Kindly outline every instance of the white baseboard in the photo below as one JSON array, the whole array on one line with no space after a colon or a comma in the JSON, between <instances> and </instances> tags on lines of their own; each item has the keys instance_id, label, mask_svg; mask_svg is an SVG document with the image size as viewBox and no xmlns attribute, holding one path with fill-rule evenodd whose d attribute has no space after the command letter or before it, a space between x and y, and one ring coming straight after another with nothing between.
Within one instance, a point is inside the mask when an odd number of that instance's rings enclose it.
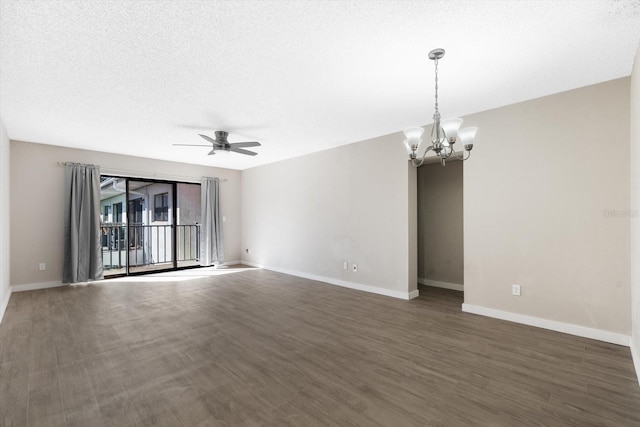
<instances>
[{"instance_id":1,"label":"white baseboard","mask_svg":"<svg viewBox=\"0 0 640 427\"><path fill-rule=\"evenodd\" d=\"M422 278L418 278L418 283L423 285L441 288L453 290L458 291L464 291L464 285L446 282L431 280Z\"/></svg>"},{"instance_id":2,"label":"white baseboard","mask_svg":"<svg viewBox=\"0 0 640 427\"><path fill-rule=\"evenodd\" d=\"M0 306L0 323L2 322L3 318L4 315L8 306L9 301L12 293L12 290L11 285L8 290L8 293L5 301L3 303L1 308Z\"/></svg>"},{"instance_id":3,"label":"white baseboard","mask_svg":"<svg viewBox=\"0 0 640 427\"><path fill-rule=\"evenodd\" d=\"M500 319L568 334L629 347L630 345L630 336L622 334L587 327L560 322L536 317L509 312L463 303L462 310L464 312Z\"/></svg>"},{"instance_id":4,"label":"white baseboard","mask_svg":"<svg viewBox=\"0 0 640 427\"><path fill-rule=\"evenodd\" d=\"M632 359L636 373L636 377L638 381L638 382L640 386L640 355L634 344L634 340L632 338L630 341L630 347L632 358Z\"/></svg>"},{"instance_id":5,"label":"white baseboard","mask_svg":"<svg viewBox=\"0 0 640 427\"><path fill-rule=\"evenodd\" d=\"M44 289L63 286L67 286L69 284L64 284L60 281L53 281L49 282L44 282L28 284L15 285L11 286L12 292L16 292L36 290Z\"/></svg>"},{"instance_id":6,"label":"white baseboard","mask_svg":"<svg viewBox=\"0 0 640 427\"><path fill-rule=\"evenodd\" d=\"M343 287L382 295L405 300L409 300L418 297L418 290L407 292L396 291L357 283L345 281L333 278L296 271L274 267L258 264L244 260L240 263L247 265L290 275L304 278Z\"/></svg>"}]
</instances>

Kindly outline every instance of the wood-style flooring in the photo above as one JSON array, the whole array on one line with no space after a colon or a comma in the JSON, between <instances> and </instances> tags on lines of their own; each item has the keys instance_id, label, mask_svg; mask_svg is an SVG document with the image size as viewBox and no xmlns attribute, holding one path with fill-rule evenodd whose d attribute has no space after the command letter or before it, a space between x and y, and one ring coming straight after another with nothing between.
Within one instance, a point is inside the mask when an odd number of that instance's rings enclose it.
<instances>
[{"instance_id":1,"label":"wood-style flooring","mask_svg":"<svg viewBox=\"0 0 640 427\"><path fill-rule=\"evenodd\" d=\"M460 312L461 293L431 288L422 290L420 297L408 302L258 269L246 269L202 278L196 270L155 281L105 281L92 285L14 293L0 328L0 426L8 426L380 426L640 426L640 391L628 348Z\"/></svg>"}]
</instances>

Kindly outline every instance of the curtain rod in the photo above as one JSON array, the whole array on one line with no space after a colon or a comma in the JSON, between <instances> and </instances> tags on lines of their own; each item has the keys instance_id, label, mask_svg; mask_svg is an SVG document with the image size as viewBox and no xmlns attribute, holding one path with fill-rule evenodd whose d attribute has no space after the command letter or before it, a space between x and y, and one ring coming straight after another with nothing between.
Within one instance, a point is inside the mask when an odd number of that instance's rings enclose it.
<instances>
[{"instance_id":1,"label":"curtain rod","mask_svg":"<svg viewBox=\"0 0 640 427\"><path fill-rule=\"evenodd\" d=\"M134 178L150 178L148 179L156 178L177 179L181 179L190 180L196 182L199 178L191 176L175 175L152 172L138 171L133 171L122 169L111 168L105 167L100 167L101 173L111 174L118 175L126 175L130 176ZM79 164L76 162L59 162L58 160L57 165L61 166L65 166L68 164ZM219 182L228 182L228 178L221 178ZM200 178L206 178L205 176Z\"/></svg>"}]
</instances>

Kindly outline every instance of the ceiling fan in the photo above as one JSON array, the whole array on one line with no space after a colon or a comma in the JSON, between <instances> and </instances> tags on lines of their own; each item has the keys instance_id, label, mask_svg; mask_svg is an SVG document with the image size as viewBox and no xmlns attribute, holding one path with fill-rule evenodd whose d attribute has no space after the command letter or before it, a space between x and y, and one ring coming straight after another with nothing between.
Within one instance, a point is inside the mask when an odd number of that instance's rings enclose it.
<instances>
[{"instance_id":1,"label":"ceiling fan","mask_svg":"<svg viewBox=\"0 0 640 427\"><path fill-rule=\"evenodd\" d=\"M227 139L229 133L225 131L214 131L215 139L203 134L198 135L212 144L212 149L207 155L214 155L216 151L220 150L229 151L252 156L258 155L257 153L252 151L246 150L240 147L256 147L262 145L258 142L245 142L229 143ZM172 144L175 146L196 146L200 147L203 146L207 147L210 145L196 144Z\"/></svg>"}]
</instances>

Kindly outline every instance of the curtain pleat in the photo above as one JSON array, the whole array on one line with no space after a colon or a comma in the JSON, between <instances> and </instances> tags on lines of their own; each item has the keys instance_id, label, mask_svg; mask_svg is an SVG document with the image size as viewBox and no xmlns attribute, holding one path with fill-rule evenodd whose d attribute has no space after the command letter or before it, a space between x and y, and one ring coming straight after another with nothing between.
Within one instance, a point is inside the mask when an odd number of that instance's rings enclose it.
<instances>
[{"instance_id":1,"label":"curtain pleat","mask_svg":"<svg viewBox=\"0 0 640 427\"><path fill-rule=\"evenodd\" d=\"M201 185L201 196L202 220L201 231L202 235L200 240L201 244L201 266L220 265L224 263L224 257L222 229L220 205L219 178L204 178Z\"/></svg>"},{"instance_id":2,"label":"curtain pleat","mask_svg":"<svg viewBox=\"0 0 640 427\"><path fill-rule=\"evenodd\" d=\"M99 167L94 165L66 164L65 184L64 253L63 283L85 282L91 280L103 279L102 247L100 224L100 176Z\"/></svg>"}]
</instances>

